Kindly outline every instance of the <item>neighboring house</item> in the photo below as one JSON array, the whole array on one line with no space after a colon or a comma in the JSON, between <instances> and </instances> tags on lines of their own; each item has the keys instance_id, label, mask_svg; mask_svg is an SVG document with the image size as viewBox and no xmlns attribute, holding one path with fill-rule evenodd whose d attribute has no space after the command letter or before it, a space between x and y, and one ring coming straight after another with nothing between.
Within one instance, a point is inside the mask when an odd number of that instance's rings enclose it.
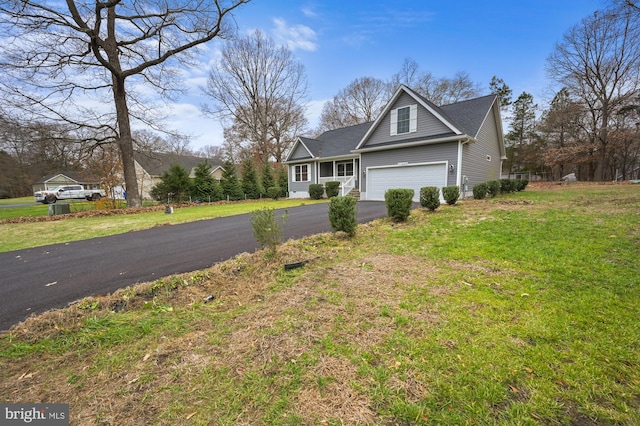
<instances>
[{"instance_id":1,"label":"neighboring house","mask_svg":"<svg viewBox=\"0 0 640 426\"><path fill-rule=\"evenodd\" d=\"M147 199L151 198L150 193L151 189L161 181L162 174L168 171L175 162L188 170L190 178L195 178L195 167L206 160L211 167L211 176L218 181L221 179L223 170L221 161L199 157L180 155L168 153L149 153L136 151L134 154L135 167L138 184L138 188L143 199Z\"/></svg>"},{"instance_id":2,"label":"neighboring house","mask_svg":"<svg viewBox=\"0 0 640 426\"><path fill-rule=\"evenodd\" d=\"M83 185L87 189L100 189L101 187L100 180L94 176L89 175L84 172L67 172L59 173L43 177L43 178L35 182L32 186L34 192L51 189L59 186L70 185Z\"/></svg>"},{"instance_id":3,"label":"neighboring house","mask_svg":"<svg viewBox=\"0 0 640 426\"><path fill-rule=\"evenodd\" d=\"M309 198L308 186L313 183L323 184L328 181L342 181L342 194L354 194L365 200L384 200L385 191L394 188L414 188L414 200L419 202L420 188L427 186L459 186L463 194L470 195L474 184L501 178L502 160L506 159L498 99L495 95L486 96L438 107L406 86L401 86L395 93L381 114L374 122L328 131L314 139L302 137L297 138L285 161L289 174L289 197L294 198Z\"/></svg>"}]
</instances>

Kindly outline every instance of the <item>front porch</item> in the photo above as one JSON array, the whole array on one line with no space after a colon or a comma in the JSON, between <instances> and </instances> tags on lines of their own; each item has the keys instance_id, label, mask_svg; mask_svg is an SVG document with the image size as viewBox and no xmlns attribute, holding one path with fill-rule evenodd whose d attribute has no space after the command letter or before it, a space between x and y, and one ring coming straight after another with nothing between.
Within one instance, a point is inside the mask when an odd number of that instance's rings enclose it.
<instances>
[{"instance_id":1,"label":"front porch","mask_svg":"<svg viewBox=\"0 0 640 426\"><path fill-rule=\"evenodd\" d=\"M318 163L318 183L324 185L326 182L335 181L341 182L340 189L340 195L344 196L350 193L359 191L359 158L351 158L353 159L334 161L326 161Z\"/></svg>"}]
</instances>

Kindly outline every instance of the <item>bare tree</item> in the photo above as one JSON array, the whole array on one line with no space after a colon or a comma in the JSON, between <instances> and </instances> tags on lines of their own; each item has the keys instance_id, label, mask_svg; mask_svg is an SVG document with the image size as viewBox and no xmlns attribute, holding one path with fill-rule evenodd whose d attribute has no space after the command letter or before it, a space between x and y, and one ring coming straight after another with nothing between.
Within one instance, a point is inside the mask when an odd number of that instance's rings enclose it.
<instances>
[{"instance_id":1,"label":"bare tree","mask_svg":"<svg viewBox=\"0 0 640 426\"><path fill-rule=\"evenodd\" d=\"M4 49L0 56L5 99L13 110L17 108L43 119L63 120L78 127L95 130L97 143L117 141L123 166L123 172L128 194L127 206L136 207L141 205L134 167L131 119L145 119L145 108L140 108L143 98L131 90L135 84L143 84L165 95L171 88L171 77L175 77L173 65L189 59L189 55L199 46L225 33L227 20L232 11L249 0L178 0L169 2L164 0L128 0L86 1L18 0L0 2L0 29L4 42ZM91 94L102 101L97 107L86 103ZM112 111L104 112L104 99L110 98Z\"/></svg>"},{"instance_id":2,"label":"bare tree","mask_svg":"<svg viewBox=\"0 0 640 426\"><path fill-rule=\"evenodd\" d=\"M400 84L404 84L417 92L435 104L440 106L457 102L478 96L481 91L480 86L476 83L472 81L468 73L461 71L457 72L452 78L444 77L438 78L433 76L430 72L422 72L419 65L412 58L405 58L400 71L392 76L388 86L392 94Z\"/></svg>"},{"instance_id":3,"label":"bare tree","mask_svg":"<svg viewBox=\"0 0 640 426\"><path fill-rule=\"evenodd\" d=\"M422 82L422 86L418 89L421 94L437 105L444 105L458 102L479 96L480 88L478 84L473 82L467 72L459 71L451 78L433 78L430 74L426 74Z\"/></svg>"},{"instance_id":4,"label":"bare tree","mask_svg":"<svg viewBox=\"0 0 640 426\"><path fill-rule=\"evenodd\" d=\"M223 147L216 145L206 145L197 150L195 154L196 156L209 159L214 159L218 161L223 162L225 157Z\"/></svg>"},{"instance_id":5,"label":"bare tree","mask_svg":"<svg viewBox=\"0 0 640 426\"><path fill-rule=\"evenodd\" d=\"M413 59L409 57L404 59L399 72L393 75L390 82L392 87L391 89L392 93L399 86L403 84L408 87L413 88L418 88L423 77L420 71L420 65Z\"/></svg>"},{"instance_id":6,"label":"bare tree","mask_svg":"<svg viewBox=\"0 0 640 426\"><path fill-rule=\"evenodd\" d=\"M613 5L620 5L628 7L636 11L636 12L640 12L640 1L636 0L612 0Z\"/></svg>"},{"instance_id":7,"label":"bare tree","mask_svg":"<svg viewBox=\"0 0 640 426\"><path fill-rule=\"evenodd\" d=\"M590 138L598 147L597 165L593 174L594 179L603 181L606 177L606 161L610 127L616 111L637 93L640 83L640 36L639 15L632 9L625 6L601 12L597 12L583 20L568 31L548 59L547 69L551 77L568 88L572 94L584 104L590 117Z\"/></svg>"},{"instance_id":8,"label":"bare tree","mask_svg":"<svg viewBox=\"0 0 640 426\"><path fill-rule=\"evenodd\" d=\"M388 99L387 85L384 81L370 77L362 77L354 80L346 87L338 92L331 101L326 102L323 108L320 119L320 124L318 132L374 121L384 108Z\"/></svg>"},{"instance_id":9,"label":"bare tree","mask_svg":"<svg viewBox=\"0 0 640 426\"><path fill-rule=\"evenodd\" d=\"M249 36L229 41L222 51L221 58L211 70L204 91L214 102L213 108L207 108L207 112L224 120L225 124L224 132L226 142L238 146L237 151L249 151L262 166L272 156L278 163L284 159L284 153L307 124L303 103L307 93L307 82L304 66L295 60L290 50L282 46L277 46L271 38L257 30Z\"/></svg>"}]
</instances>

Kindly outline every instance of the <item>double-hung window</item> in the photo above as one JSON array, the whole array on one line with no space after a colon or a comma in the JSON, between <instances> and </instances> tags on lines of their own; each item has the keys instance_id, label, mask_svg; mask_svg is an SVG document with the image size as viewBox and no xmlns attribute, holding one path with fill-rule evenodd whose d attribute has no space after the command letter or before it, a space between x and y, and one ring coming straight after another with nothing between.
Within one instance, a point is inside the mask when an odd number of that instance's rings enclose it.
<instances>
[{"instance_id":1,"label":"double-hung window","mask_svg":"<svg viewBox=\"0 0 640 426\"><path fill-rule=\"evenodd\" d=\"M397 134L409 133L410 127L410 107L408 106L403 108L399 108L397 111Z\"/></svg>"},{"instance_id":2,"label":"double-hung window","mask_svg":"<svg viewBox=\"0 0 640 426\"><path fill-rule=\"evenodd\" d=\"M405 134L415 132L417 131L417 105L411 105L391 110L390 114L391 118L391 122L390 135L392 136Z\"/></svg>"},{"instance_id":3,"label":"double-hung window","mask_svg":"<svg viewBox=\"0 0 640 426\"><path fill-rule=\"evenodd\" d=\"M306 182L310 180L309 177L309 165L307 164L303 164L301 165L295 165L294 168L294 182Z\"/></svg>"}]
</instances>

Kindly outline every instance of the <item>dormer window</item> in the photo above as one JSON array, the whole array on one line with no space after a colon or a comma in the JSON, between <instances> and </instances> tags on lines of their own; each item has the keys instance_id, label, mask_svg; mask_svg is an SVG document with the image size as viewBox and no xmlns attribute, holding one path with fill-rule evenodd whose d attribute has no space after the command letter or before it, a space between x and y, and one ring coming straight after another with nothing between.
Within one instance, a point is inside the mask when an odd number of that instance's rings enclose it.
<instances>
[{"instance_id":1,"label":"dormer window","mask_svg":"<svg viewBox=\"0 0 640 426\"><path fill-rule=\"evenodd\" d=\"M405 134L415 132L417 129L417 105L411 105L391 110L391 125L390 132L391 136Z\"/></svg>"}]
</instances>

